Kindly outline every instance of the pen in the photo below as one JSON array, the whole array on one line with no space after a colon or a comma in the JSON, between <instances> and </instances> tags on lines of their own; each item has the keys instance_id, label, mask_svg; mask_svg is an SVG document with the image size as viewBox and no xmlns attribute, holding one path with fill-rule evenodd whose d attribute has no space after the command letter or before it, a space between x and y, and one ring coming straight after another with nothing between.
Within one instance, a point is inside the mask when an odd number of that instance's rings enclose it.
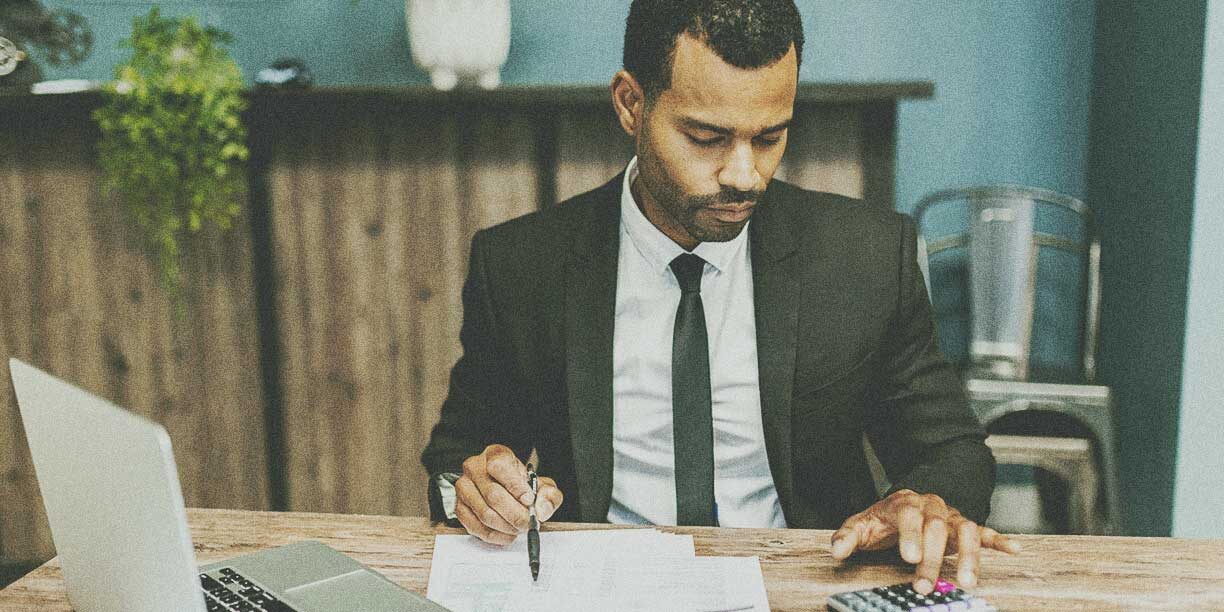
<instances>
[{"instance_id":1,"label":"pen","mask_svg":"<svg viewBox=\"0 0 1224 612\"><path fill-rule=\"evenodd\" d=\"M539 525L536 513L536 499L538 492L538 479L533 467L529 462L527 466L528 472L528 483L532 491L532 502L530 506L530 516L529 529L527 534L528 540L528 552L529 564L534 582L538 580L540 562L539 557L540 542L539 533Z\"/></svg>"}]
</instances>

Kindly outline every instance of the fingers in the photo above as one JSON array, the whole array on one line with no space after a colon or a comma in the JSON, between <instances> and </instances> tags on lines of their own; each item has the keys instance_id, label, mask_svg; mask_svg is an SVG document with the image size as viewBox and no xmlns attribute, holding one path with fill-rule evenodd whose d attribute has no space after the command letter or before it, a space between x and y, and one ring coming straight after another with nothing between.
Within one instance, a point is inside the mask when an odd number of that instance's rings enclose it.
<instances>
[{"instance_id":1,"label":"fingers","mask_svg":"<svg viewBox=\"0 0 1224 612\"><path fill-rule=\"evenodd\" d=\"M549 520L557 509L561 506L564 498L562 493L555 483L554 479L546 477L539 477L538 496L536 507L537 519L542 522Z\"/></svg>"},{"instance_id":2,"label":"fingers","mask_svg":"<svg viewBox=\"0 0 1224 612\"><path fill-rule=\"evenodd\" d=\"M980 538L981 546L995 550L1012 554L1019 553L1022 549L1019 543L1011 540L991 528L986 527L981 529Z\"/></svg>"},{"instance_id":3,"label":"fingers","mask_svg":"<svg viewBox=\"0 0 1224 612\"><path fill-rule=\"evenodd\" d=\"M483 525L494 530L513 536L522 531L503 516L503 512L510 514L509 510L498 510L492 503L508 503L518 504L503 490L499 496L491 491L500 487L486 477L480 479L486 485L482 489L474 479L465 474L455 484L457 502L466 505ZM526 512L525 508L519 505L520 510Z\"/></svg>"},{"instance_id":4,"label":"fingers","mask_svg":"<svg viewBox=\"0 0 1224 612\"><path fill-rule=\"evenodd\" d=\"M961 587L970 588L976 586L976 579L980 561L981 533L983 529L973 522L968 520L962 520L957 527L956 543L958 550L958 582Z\"/></svg>"},{"instance_id":5,"label":"fingers","mask_svg":"<svg viewBox=\"0 0 1224 612\"><path fill-rule=\"evenodd\" d=\"M913 587L918 593L929 594L938 580L945 554L957 552L957 582L968 589L977 585L982 549L987 548L1013 554L1021 550L1020 545L990 528L980 526L964 517L955 509L948 506L938 495L917 493L901 489L859 514L847 520L833 536L831 551L835 559L842 560L858 549L872 549L882 544L890 545L889 541L893 536L903 559L916 565Z\"/></svg>"},{"instance_id":6,"label":"fingers","mask_svg":"<svg viewBox=\"0 0 1224 612\"><path fill-rule=\"evenodd\" d=\"M509 448L501 445L490 445L481 455L485 460L487 473L490 478L502 486L508 494L524 506L532 502L532 495L530 487L527 481L527 472L526 467Z\"/></svg>"},{"instance_id":7,"label":"fingers","mask_svg":"<svg viewBox=\"0 0 1224 612\"><path fill-rule=\"evenodd\" d=\"M485 451L464 461L463 474L455 483L456 497L456 515L469 533L489 543L501 545L508 544L529 526L529 505L534 503L538 519L542 522L548 520L562 504L564 497L552 478L539 477L538 498L534 497L527 480L527 468L509 448L502 445L490 445Z\"/></svg>"},{"instance_id":8,"label":"fingers","mask_svg":"<svg viewBox=\"0 0 1224 612\"><path fill-rule=\"evenodd\" d=\"M915 503L908 503L899 510L896 521L898 533L898 545L902 558L909 563L918 564L923 558L923 531L925 520L922 507L915 499Z\"/></svg>"},{"instance_id":9,"label":"fingers","mask_svg":"<svg viewBox=\"0 0 1224 612\"><path fill-rule=\"evenodd\" d=\"M509 545L514 540L515 536L494 530L483 523L469 507L459 499L455 507L456 516L468 533L488 543L503 546Z\"/></svg>"},{"instance_id":10,"label":"fingers","mask_svg":"<svg viewBox=\"0 0 1224 612\"><path fill-rule=\"evenodd\" d=\"M863 519L861 514L853 516L844 523L842 527L833 534L831 542L831 554L835 560L843 560L849 557L860 545Z\"/></svg>"},{"instance_id":11,"label":"fingers","mask_svg":"<svg viewBox=\"0 0 1224 612\"><path fill-rule=\"evenodd\" d=\"M946 519L936 514L933 516L929 515L922 536L922 557L916 569L916 579L913 586L914 590L922 594L927 594L932 591L941 569L948 538L948 529Z\"/></svg>"},{"instance_id":12,"label":"fingers","mask_svg":"<svg viewBox=\"0 0 1224 612\"><path fill-rule=\"evenodd\" d=\"M526 469L509 448L499 445L491 445L480 454L469 458L463 462L463 476L455 482L457 502L456 515L469 532L487 542L501 544L511 542L517 534L527 528L528 520L527 506L518 498L526 495L527 502L531 502L531 492L526 483ZM470 518L465 522L459 515L458 508L461 504Z\"/></svg>"}]
</instances>

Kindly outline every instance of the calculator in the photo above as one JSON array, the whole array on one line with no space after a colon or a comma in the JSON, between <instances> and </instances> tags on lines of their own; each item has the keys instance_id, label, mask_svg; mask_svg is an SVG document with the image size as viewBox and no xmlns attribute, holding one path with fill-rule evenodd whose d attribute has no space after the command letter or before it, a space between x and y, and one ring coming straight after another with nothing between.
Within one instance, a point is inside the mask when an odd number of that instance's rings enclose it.
<instances>
[{"instance_id":1,"label":"calculator","mask_svg":"<svg viewBox=\"0 0 1224 612\"><path fill-rule=\"evenodd\" d=\"M982 598L973 596L960 589L950 582L940 579L936 583L933 591L928 595L922 595L913 590L910 583L905 583L832 595L827 599L828 609L839 612L949 612L953 611L998 612L995 607Z\"/></svg>"}]
</instances>

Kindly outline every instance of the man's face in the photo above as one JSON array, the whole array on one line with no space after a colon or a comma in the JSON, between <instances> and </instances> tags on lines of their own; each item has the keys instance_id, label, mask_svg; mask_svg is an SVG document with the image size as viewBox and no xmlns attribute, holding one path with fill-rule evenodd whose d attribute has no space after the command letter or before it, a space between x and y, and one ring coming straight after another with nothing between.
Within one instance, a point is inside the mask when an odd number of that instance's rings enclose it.
<instances>
[{"instance_id":1,"label":"man's face","mask_svg":"<svg viewBox=\"0 0 1224 612\"><path fill-rule=\"evenodd\" d=\"M782 58L770 66L745 70L726 63L702 42L686 34L677 39L671 87L662 93L645 109L641 128L635 135L640 174L632 189L647 218L681 246L690 250L703 241L719 242L734 239L745 226L779 164L784 151L797 88L797 59L793 48Z\"/></svg>"}]
</instances>

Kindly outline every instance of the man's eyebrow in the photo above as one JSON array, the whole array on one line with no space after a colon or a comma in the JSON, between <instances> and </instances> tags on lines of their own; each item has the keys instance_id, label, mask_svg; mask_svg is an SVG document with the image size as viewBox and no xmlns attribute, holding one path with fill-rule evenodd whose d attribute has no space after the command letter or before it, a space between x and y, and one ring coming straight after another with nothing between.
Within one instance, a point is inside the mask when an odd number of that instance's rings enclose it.
<instances>
[{"instance_id":1,"label":"man's eyebrow","mask_svg":"<svg viewBox=\"0 0 1224 612\"><path fill-rule=\"evenodd\" d=\"M686 127L693 129L707 131L725 135L730 135L734 133L732 129L698 120L690 117L682 117L680 121Z\"/></svg>"},{"instance_id":2,"label":"man's eyebrow","mask_svg":"<svg viewBox=\"0 0 1224 612\"><path fill-rule=\"evenodd\" d=\"M766 128L761 131L761 134L770 134L782 131L787 129L791 126L793 119L788 119L780 123Z\"/></svg>"},{"instance_id":3,"label":"man's eyebrow","mask_svg":"<svg viewBox=\"0 0 1224 612\"><path fill-rule=\"evenodd\" d=\"M691 129L702 130L724 135L731 135L735 133L733 129L701 121L697 119L688 117L683 117L680 121L686 127ZM792 123L792 118L775 125L767 127L761 130L760 134L770 134L782 131L788 129Z\"/></svg>"}]
</instances>

